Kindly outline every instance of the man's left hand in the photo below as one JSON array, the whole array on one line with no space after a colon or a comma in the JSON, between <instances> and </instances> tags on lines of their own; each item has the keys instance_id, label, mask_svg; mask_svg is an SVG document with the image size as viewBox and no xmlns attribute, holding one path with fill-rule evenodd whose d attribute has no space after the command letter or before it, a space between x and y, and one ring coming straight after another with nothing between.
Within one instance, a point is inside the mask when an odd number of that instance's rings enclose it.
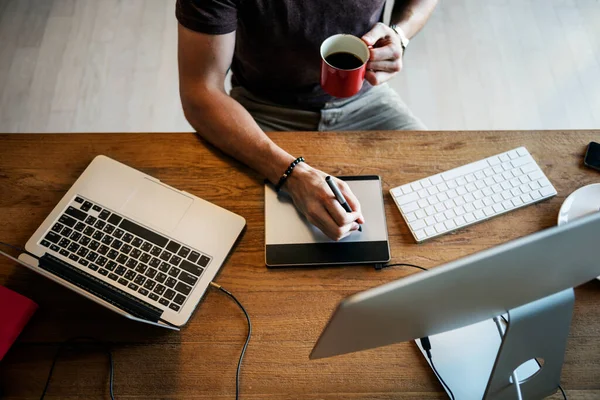
<instances>
[{"instance_id":1,"label":"man's left hand","mask_svg":"<svg viewBox=\"0 0 600 400\"><path fill-rule=\"evenodd\" d=\"M366 66L367 70L364 78L373 85L377 85L386 82L402 69L402 55L403 51L400 38L397 33L388 26L382 23L377 23L371 30L361 38L370 48L370 59Z\"/></svg>"}]
</instances>

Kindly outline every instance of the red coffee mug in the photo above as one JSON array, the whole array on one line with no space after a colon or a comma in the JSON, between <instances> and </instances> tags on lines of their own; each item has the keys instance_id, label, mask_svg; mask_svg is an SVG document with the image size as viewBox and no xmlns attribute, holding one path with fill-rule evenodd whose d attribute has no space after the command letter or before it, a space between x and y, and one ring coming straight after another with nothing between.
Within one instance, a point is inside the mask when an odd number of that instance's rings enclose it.
<instances>
[{"instance_id":1,"label":"red coffee mug","mask_svg":"<svg viewBox=\"0 0 600 400\"><path fill-rule=\"evenodd\" d=\"M366 65L369 59L370 54L368 46L359 38L355 36L347 34L337 34L326 39L322 44L320 49L321 59L321 76L320 83L325 92L335 97L344 98L353 96L361 90L366 70ZM331 63L326 59L336 53L349 53L358 59L356 63L360 60L362 64L353 68L347 69L349 67L353 67L352 62L346 65L336 66Z\"/></svg>"}]
</instances>

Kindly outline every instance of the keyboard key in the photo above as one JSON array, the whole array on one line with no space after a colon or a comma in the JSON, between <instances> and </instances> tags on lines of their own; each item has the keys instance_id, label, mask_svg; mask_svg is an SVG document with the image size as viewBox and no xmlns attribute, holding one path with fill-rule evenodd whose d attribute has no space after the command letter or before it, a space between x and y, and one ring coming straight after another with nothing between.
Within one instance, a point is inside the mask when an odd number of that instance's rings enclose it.
<instances>
[{"instance_id":1,"label":"keyboard key","mask_svg":"<svg viewBox=\"0 0 600 400\"><path fill-rule=\"evenodd\" d=\"M135 272L131 270L127 270L124 276L126 279L131 280L135 278L136 274Z\"/></svg>"},{"instance_id":2,"label":"keyboard key","mask_svg":"<svg viewBox=\"0 0 600 400\"><path fill-rule=\"evenodd\" d=\"M493 208L488 206L483 209L483 211L486 216L490 216L494 214L494 212Z\"/></svg>"},{"instance_id":3,"label":"keyboard key","mask_svg":"<svg viewBox=\"0 0 600 400\"><path fill-rule=\"evenodd\" d=\"M102 239L101 241L106 245L110 245L112 243L113 239L111 236L107 235L105 235Z\"/></svg>"},{"instance_id":4,"label":"keyboard key","mask_svg":"<svg viewBox=\"0 0 600 400\"><path fill-rule=\"evenodd\" d=\"M530 193L530 194L534 200L536 200L542 197L541 193L539 192L541 191L535 190Z\"/></svg>"},{"instance_id":5,"label":"keyboard key","mask_svg":"<svg viewBox=\"0 0 600 400\"><path fill-rule=\"evenodd\" d=\"M110 213L110 212L106 210L102 210L99 215L98 218L105 220L109 217Z\"/></svg>"},{"instance_id":6,"label":"keyboard key","mask_svg":"<svg viewBox=\"0 0 600 400\"><path fill-rule=\"evenodd\" d=\"M493 208L494 212L499 213L503 211L504 211L504 207L500 204L497 203L493 205Z\"/></svg>"},{"instance_id":7,"label":"keyboard key","mask_svg":"<svg viewBox=\"0 0 600 400\"><path fill-rule=\"evenodd\" d=\"M119 279L118 275L117 275L113 273L109 273L108 277L110 277L108 278L115 281Z\"/></svg>"},{"instance_id":8,"label":"keyboard key","mask_svg":"<svg viewBox=\"0 0 600 400\"><path fill-rule=\"evenodd\" d=\"M113 235L117 238L120 239L123 237L124 233L124 231L120 229L116 229Z\"/></svg>"},{"instance_id":9,"label":"keyboard key","mask_svg":"<svg viewBox=\"0 0 600 400\"><path fill-rule=\"evenodd\" d=\"M50 247L51 243L50 242L46 240L42 240L40 244L45 247Z\"/></svg>"},{"instance_id":10,"label":"keyboard key","mask_svg":"<svg viewBox=\"0 0 600 400\"><path fill-rule=\"evenodd\" d=\"M142 254L142 252L138 249L137 248L132 250L130 254L129 254L131 258L138 259Z\"/></svg>"},{"instance_id":11,"label":"keyboard key","mask_svg":"<svg viewBox=\"0 0 600 400\"><path fill-rule=\"evenodd\" d=\"M179 250L181 246L181 245L173 241L170 241L167 246L166 249L173 253L177 253Z\"/></svg>"},{"instance_id":12,"label":"keyboard key","mask_svg":"<svg viewBox=\"0 0 600 400\"><path fill-rule=\"evenodd\" d=\"M169 308L175 311L179 311L180 310L180 306L176 304L172 303L169 306Z\"/></svg>"},{"instance_id":13,"label":"keyboard key","mask_svg":"<svg viewBox=\"0 0 600 400\"><path fill-rule=\"evenodd\" d=\"M144 289L146 288L143 288L143 287L139 289L138 292L139 293L145 296L147 296L149 294L148 290Z\"/></svg>"},{"instance_id":14,"label":"keyboard key","mask_svg":"<svg viewBox=\"0 0 600 400\"><path fill-rule=\"evenodd\" d=\"M59 242L61 238L61 236L54 232L50 231L46 234L45 239L48 241L55 244Z\"/></svg>"},{"instance_id":15,"label":"keyboard key","mask_svg":"<svg viewBox=\"0 0 600 400\"><path fill-rule=\"evenodd\" d=\"M473 213L468 213L464 215L464 217L467 223L473 222L476 219Z\"/></svg>"},{"instance_id":16,"label":"keyboard key","mask_svg":"<svg viewBox=\"0 0 600 400\"><path fill-rule=\"evenodd\" d=\"M76 196L74 200L77 204L78 203L82 204L84 201L81 197L77 196L77 198Z\"/></svg>"},{"instance_id":17,"label":"keyboard key","mask_svg":"<svg viewBox=\"0 0 600 400\"><path fill-rule=\"evenodd\" d=\"M112 234L115 228L113 225L107 224L103 230L105 233Z\"/></svg>"},{"instance_id":18,"label":"keyboard key","mask_svg":"<svg viewBox=\"0 0 600 400\"><path fill-rule=\"evenodd\" d=\"M180 261L181 261L181 258L176 255L173 255L169 261L169 263L175 266L178 266Z\"/></svg>"},{"instance_id":19,"label":"keyboard key","mask_svg":"<svg viewBox=\"0 0 600 400\"><path fill-rule=\"evenodd\" d=\"M152 257L147 253L143 253L139 259L140 261L144 263L148 263L151 259Z\"/></svg>"},{"instance_id":20,"label":"keyboard key","mask_svg":"<svg viewBox=\"0 0 600 400\"><path fill-rule=\"evenodd\" d=\"M454 219L454 223L458 226L462 226L462 225L466 224L466 221L464 217L462 216L458 216L458 217Z\"/></svg>"},{"instance_id":21,"label":"keyboard key","mask_svg":"<svg viewBox=\"0 0 600 400\"><path fill-rule=\"evenodd\" d=\"M141 285L146 281L146 277L140 274L138 274L134 280L134 283L140 285Z\"/></svg>"},{"instance_id":22,"label":"keyboard key","mask_svg":"<svg viewBox=\"0 0 600 400\"><path fill-rule=\"evenodd\" d=\"M124 243L129 243L133 240L134 236L129 233L125 233L122 239Z\"/></svg>"},{"instance_id":23,"label":"keyboard key","mask_svg":"<svg viewBox=\"0 0 600 400\"><path fill-rule=\"evenodd\" d=\"M104 221L100 220L98 220L94 225L95 228L101 230L106 226L106 223Z\"/></svg>"},{"instance_id":24,"label":"keyboard key","mask_svg":"<svg viewBox=\"0 0 600 400\"><path fill-rule=\"evenodd\" d=\"M424 220L427 226L429 226L434 225L436 221L435 220L433 217L429 216L424 219Z\"/></svg>"},{"instance_id":25,"label":"keyboard key","mask_svg":"<svg viewBox=\"0 0 600 400\"><path fill-rule=\"evenodd\" d=\"M118 283L119 283L124 286L127 286L129 282L128 280L127 282L127 280L123 278L119 278Z\"/></svg>"},{"instance_id":26,"label":"keyboard key","mask_svg":"<svg viewBox=\"0 0 600 400\"><path fill-rule=\"evenodd\" d=\"M155 287L156 284L157 283L150 279L147 279L144 285L142 286L146 289L151 290Z\"/></svg>"},{"instance_id":27,"label":"keyboard key","mask_svg":"<svg viewBox=\"0 0 600 400\"><path fill-rule=\"evenodd\" d=\"M157 301L159 300L159 296L153 293L151 293L147 296L152 300Z\"/></svg>"},{"instance_id":28,"label":"keyboard key","mask_svg":"<svg viewBox=\"0 0 600 400\"><path fill-rule=\"evenodd\" d=\"M60 232L61 229L57 230L54 229L56 228L65 226L70 227L74 227L74 226L77 222L75 219L63 214L59 219L60 223L56 223L53 227L52 229L56 232Z\"/></svg>"},{"instance_id":29,"label":"keyboard key","mask_svg":"<svg viewBox=\"0 0 600 400\"><path fill-rule=\"evenodd\" d=\"M430 226L429 226L425 228L425 232L427 236L431 236L436 234L437 233L434 227Z\"/></svg>"},{"instance_id":30,"label":"keyboard key","mask_svg":"<svg viewBox=\"0 0 600 400\"><path fill-rule=\"evenodd\" d=\"M153 243L162 247L166 246L168 239L139 225L132 222L126 219L123 219L119 226L122 229Z\"/></svg>"},{"instance_id":31,"label":"keyboard key","mask_svg":"<svg viewBox=\"0 0 600 400\"><path fill-rule=\"evenodd\" d=\"M159 270L163 272L168 272L171 267L168 263L164 262L163 261L159 267Z\"/></svg>"},{"instance_id":32,"label":"keyboard key","mask_svg":"<svg viewBox=\"0 0 600 400\"><path fill-rule=\"evenodd\" d=\"M548 196L556 193L552 187L553 186L547 186L540 189L540 192L542 196Z\"/></svg>"},{"instance_id":33,"label":"keyboard key","mask_svg":"<svg viewBox=\"0 0 600 400\"><path fill-rule=\"evenodd\" d=\"M175 277L178 276L179 272L181 271L180 269L176 267L172 267L171 270L169 270L168 274L171 276Z\"/></svg>"},{"instance_id":34,"label":"keyboard key","mask_svg":"<svg viewBox=\"0 0 600 400\"><path fill-rule=\"evenodd\" d=\"M192 286L197 282L198 278L197 278L193 275L185 271L182 271L178 278L185 283L186 283Z\"/></svg>"},{"instance_id":35,"label":"keyboard key","mask_svg":"<svg viewBox=\"0 0 600 400\"><path fill-rule=\"evenodd\" d=\"M419 196L416 192L412 192L412 193L398 197L396 199L397 204L401 205L400 206L419 200Z\"/></svg>"},{"instance_id":36,"label":"keyboard key","mask_svg":"<svg viewBox=\"0 0 600 400\"><path fill-rule=\"evenodd\" d=\"M200 255L199 253L195 251L191 251L190 255L188 256L188 260L194 263L199 259Z\"/></svg>"},{"instance_id":37,"label":"keyboard key","mask_svg":"<svg viewBox=\"0 0 600 400\"><path fill-rule=\"evenodd\" d=\"M76 262L80 259L79 258L78 256L74 254L70 254L69 256L69 260L70 259Z\"/></svg>"},{"instance_id":38,"label":"keyboard key","mask_svg":"<svg viewBox=\"0 0 600 400\"><path fill-rule=\"evenodd\" d=\"M170 305L169 304L169 301L164 298L160 298L159 301L160 304L166 306Z\"/></svg>"},{"instance_id":39,"label":"keyboard key","mask_svg":"<svg viewBox=\"0 0 600 400\"><path fill-rule=\"evenodd\" d=\"M118 266L115 271L114 271L117 275L122 276L127 272L127 268L126 268L123 266Z\"/></svg>"},{"instance_id":40,"label":"keyboard key","mask_svg":"<svg viewBox=\"0 0 600 400\"><path fill-rule=\"evenodd\" d=\"M100 240L102 239L104 235L105 234L98 230L91 236L96 240Z\"/></svg>"},{"instance_id":41,"label":"keyboard key","mask_svg":"<svg viewBox=\"0 0 600 400\"><path fill-rule=\"evenodd\" d=\"M411 229L412 227L413 231L421 230L421 229L425 228L426 224L424 220L417 220L411 224ZM181 280L181 275L180 278Z\"/></svg>"},{"instance_id":42,"label":"keyboard key","mask_svg":"<svg viewBox=\"0 0 600 400\"><path fill-rule=\"evenodd\" d=\"M127 287L132 290L136 291L138 290L139 286L134 283L129 283Z\"/></svg>"},{"instance_id":43,"label":"keyboard key","mask_svg":"<svg viewBox=\"0 0 600 400\"><path fill-rule=\"evenodd\" d=\"M133 269L137 266L138 262L135 260L131 258L126 262L126 266L131 269Z\"/></svg>"},{"instance_id":44,"label":"keyboard key","mask_svg":"<svg viewBox=\"0 0 600 400\"><path fill-rule=\"evenodd\" d=\"M125 244L121 247L120 251L125 254L129 254L132 249L132 246L128 245L129 244Z\"/></svg>"},{"instance_id":45,"label":"keyboard key","mask_svg":"<svg viewBox=\"0 0 600 400\"><path fill-rule=\"evenodd\" d=\"M108 221L110 224L117 225L121 222L122 219L123 218L115 214L112 214L108 219Z\"/></svg>"},{"instance_id":46,"label":"keyboard key","mask_svg":"<svg viewBox=\"0 0 600 400\"><path fill-rule=\"evenodd\" d=\"M94 271L97 271L99 267L94 264L89 263L87 260L83 260L90 265L88 265L88 268ZM80 260L80 263L82 263L82 260Z\"/></svg>"},{"instance_id":47,"label":"keyboard key","mask_svg":"<svg viewBox=\"0 0 600 400\"><path fill-rule=\"evenodd\" d=\"M106 266L105 268L109 270L109 271L113 271L117 268L118 264L117 263L113 261L109 261Z\"/></svg>"},{"instance_id":48,"label":"keyboard key","mask_svg":"<svg viewBox=\"0 0 600 400\"><path fill-rule=\"evenodd\" d=\"M455 228L456 226L456 225L453 220L448 220L444 222L445 227L449 230Z\"/></svg>"},{"instance_id":49,"label":"keyboard key","mask_svg":"<svg viewBox=\"0 0 600 400\"><path fill-rule=\"evenodd\" d=\"M414 203L411 203L404 205L401 207L404 213L408 213L416 211L419 208L417 202L412 202Z\"/></svg>"},{"instance_id":50,"label":"keyboard key","mask_svg":"<svg viewBox=\"0 0 600 400\"><path fill-rule=\"evenodd\" d=\"M171 277L170 277L166 280L165 285L168 287L172 288L176 285L177 281L177 280Z\"/></svg>"},{"instance_id":51,"label":"keyboard key","mask_svg":"<svg viewBox=\"0 0 600 400\"><path fill-rule=\"evenodd\" d=\"M409 222L413 222L418 219L417 218L415 213L409 213L410 214L406 215L406 217L405 219Z\"/></svg>"},{"instance_id":52,"label":"keyboard key","mask_svg":"<svg viewBox=\"0 0 600 400\"><path fill-rule=\"evenodd\" d=\"M417 240L422 240L427 237L426 233L425 233L424 229L422 229L417 231L416 230L415 235Z\"/></svg>"},{"instance_id":53,"label":"keyboard key","mask_svg":"<svg viewBox=\"0 0 600 400\"><path fill-rule=\"evenodd\" d=\"M86 259L92 262L93 262L97 259L98 255L98 254L92 251L93 252L88 253L88 256L87 254Z\"/></svg>"},{"instance_id":54,"label":"keyboard key","mask_svg":"<svg viewBox=\"0 0 600 400\"><path fill-rule=\"evenodd\" d=\"M421 183L418 181L411 183L410 186L413 191L417 191L421 189L422 189Z\"/></svg>"},{"instance_id":55,"label":"keyboard key","mask_svg":"<svg viewBox=\"0 0 600 400\"><path fill-rule=\"evenodd\" d=\"M475 216L477 220L485 218L485 214L484 213L481 209L477 209L474 213L474 217Z\"/></svg>"},{"instance_id":56,"label":"keyboard key","mask_svg":"<svg viewBox=\"0 0 600 400\"><path fill-rule=\"evenodd\" d=\"M60 250L60 249L57 245L53 244L50 245L50 250L57 252L61 251Z\"/></svg>"},{"instance_id":57,"label":"keyboard key","mask_svg":"<svg viewBox=\"0 0 600 400\"><path fill-rule=\"evenodd\" d=\"M515 206L519 206L519 205L523 204L522 200L519 198L514 198L513 197L512 202Z\"/></svg>"},{"instance_id":58,"label":"keyboard key","mask_svg":"<svg viewBox=\"0 0 600 400\"><path fill-rule=\"evenodd\" d=\"M94 225L94 224L96 221L98 219L92 216L88 216L85 221L88 225Z\"/></svg>"},{"instance_id":59,"label":"keyboard key","mask_svg":"<svg viewBox=\"0 0 600 400\"><path fill-rule=\"evenodd\" d=\"M66 249L69 245L70 244L70 240L66 239L67 238L63 238L58 242L59 247L64 248Z\"/></svg>"},{"instance_id":60,"label":"keyboard key","mask_svg":"<svg viewBox=\"0 0 600 400\"><path fill-rule=\"evenodd\" d=\"M100 244L99 242L93 240L89 243L88 247L93 250L95 251L96 250L99 248Z\"/></svg>"},{"instance_id":61,"label":"keyboard key","mask_svg":"<svg viewBox=\"0 0 600 400\"><path fill-rule=\"evenodd\" d=\"M157 275L158 271L157 270L152 268L148 268L146 272L145 271L145 276L150 277L148 278L153 278Z\"/></svg>"},{"instance_id":62,"label":"keyboard key","mask_svg":"<svg viewBox=\"0 0 600 400\"><path fill-rule=\"evenodd\" d=\"M436 214L434 218L435 218L436 222L442 222L446 220L444 213L438 213L440 214Z\"/></svg>"},{"instance_id":63,"label":"keyboard key","mask_svg":"<svg viewBox=\"0 0 600 400\"><path fill-rule=\"evenodd\" d=\"M98 271L101 275L106 276L108 275L109 271L105 269L101 268Z\"/></svg>"},{"instance_id":64,"label":"keyboard key","mask_svg":"<svg viewBox=\"0 0 600 400\"><path fill-rule=\"evenodd\" d=\"M182 305L183 304L185 300L185 296L181 295L182 294L177 294L175 297L174 302L180 305Z\"/></svg>"},{"instance_id":65,"label":"keyboard key","mask_svg":"<svg viewBox=\"0 0 600 400\"><path fill-rule=\"evenodd\" d=\"M165 292L166 288L166 287L162 285L158 285L154 288L153 292L159 295L161 295Z\"/></svg>"},{"instance_id":66,"label":"keyboard key","mask_svg":"<svg viewBox=\"0 0 600 400\"><path fill-rule=\"evenodd\" d=\"M62 249L59 252L62 256L67 257L71 254L66 250Z\"/></svg>"},{"instance_id":67,"label":"keyboard key","mask_svg":"<svg viewBox=\"0 0 600 400\"><path fill-rule=\"evenodd\" d=\"M55 232L60 233L61 231L64 227L63 225L57 222L57 223L53 224L55 225L50 229Z\"/></svg>"},{"instance_id":68,"label":"keyboard key","mask_svg":"<svg viewBox=\"0 0 600 400\"><path fill-rule=\"evenodd\" d=\"M159 272L155 279L156 281L160 283L164 283L167 277L167 275L165 273L161 272Z\"/></svg>"},{"instance_id":69,"label":"keyboard key","mask_svg":"<svg viewBox=\"0 0 600 400\"><path fill-rule=\"evenodd\" d=\"M77 222L77 223L74 228L77 232L82 232L86 227L86 225L85 224L81 222Z\"/></svg>"},{"instance_id":70,"label":"keyboard key","mask_svg":"<svg viewBox=\"0 0 600 400\"><path fill-rule=\"evenodd\" d=\"M140 263L135 267L135 271L141 274L145 272L147 270L148 266L144 264Z\"/></svg>"},{"instance_id":71,"label":"keyboard key","mask_svg":"<svg viewBox=\"0 0 600 400\"><path fill-rule=\"evenodd\" d=\"M81 221L84 221L88 214L84 212L73 207L69 206L65 211L65 213Z\"/></svg>"},{"instance_id":72,"label":"keyboard key","mask_svg":"<svg viewBox=\"0 0 600 400\"><path fill-rule=\"evenodd\" d=\"M78 232L74 232L70 235L70 239L74 241L79 241L79 240L82 236L82 234Z\"/></svg>"},{"instance_id":73,"label":"keyboard key","mask_svg":"<svg viewBox=\"0 0 600 400\"><path fill-rule=\"evenodd\" d=\"M143 240L139 238L135 237L132 242L132 244L133 246L138 248L143 244Z\"/></svg>"},{"instance_id":74,"label":"keyboard key","mask_svg":"<svg viewBox=\"0 0 600 400\"><path fill-rule=\"evenodd\" d=\"M115 239L112 243L111 246L113 248L117 250L122 246L123 242Z\"/></svg>"},{"instance_id":75,"label":"keyboard key","mask_svg":"<svg viewBox=\"0 0 600 400\"><path fill-rule=\"evenodd\" d=\"M446 230L446 228L444 224L443 223L439 223L434 226L435 230L439 233L445 232Z\"/></svg>"},{"instance_id":76,"label":"keyboard key","mask_svg":"<svg viewBox=\"0 0 600 400\"><path fill-rule=\"evenodd\" d=\"M91 202L87 201L85 201L80 207L81 210L85 211L89 211L93 204Z\"/></svg>"},{"instance_id":77,"label":"keyboard key","mask_svg":"<svg viewBox=\"0 0 600 400\"><path fill-rule=\"evenodd\" d=\"M529 193L527 193L521 196L521 200L525 203L532 202L533 200L533 199Z\"/></svg>"},{"instance_id":78,"label":"keyboard key","mask_svg":"<svg viewBox=\"0 0 600 400\"><path fill-rule=\"evenodd\" d=\"M90 251L86 248L82 247L77 251L77 255L81 257L85 257L88 253Z\"/></svg>"},{"instance_id":79,"label":"keyboard key","mask_svg":"<svg viewBox=\"0 0 600 400\"><path fill-rule=\"evenodd\" d=\"M150 254L157 257L161 254L162 250L162 248L158 246L153 246L151 250L150 249Z\"/></svg>"},{"instance_id":80,"label":"keyboard key","mask_svg":"<svg viewBox=\"0 0 600 400\"><path fill-rule=\"evenodd\" d=\"M174 297L176 293L176 292L171 289L167 289L164 294L164 297L169 300L172 300Z\"/></svg>"},{"instance_id":81,"label":"keyboard key","mask_svg":"<svg viewBox=\"0 0 600 400\"><path fill-rule=\"evenodd\" d=\"M101 266L105 266L108 261L109 260L105 257L101 256L97 258L96 264L97 264Z\"/></svg>"},{"instance_id":82,"label":"keyboard key","mask_svg":"<svg viewBox=\"0 0 600 400\"><path fill-rule=\"evenodd\" d=\"M195 276L199 277L202 273L203 269L197 265L193 264L186 260L183 260L180 266L182 269ZM173 276L177 276L179 272L178 268L173 267L173 270L177 270L175 274L171 273L171 271L170 270L169 275Z\"/></svg>"},{"instance_id":83,"label":"keyboard key","mask_svg":"<svg viewBox=\"0 0 600 400\"><path fill-rule=\"evenodd\" d=\"M160 258L164 261L169 261L170 258L172 254L166 250L161 253Z\"/></svg>"},{"instance_id":84,"label":"keyboard key","mask_svg":"<svg viewBox=\"0 0 600 400\"><path fill-rule=\"evenodd\" d=\"M190 251L190 249L186 247L182 247L179 251L178 254L180 257L185 258L187 257Z\"/></svg>"},{"instance_id":85,"label":"keyboard key","mask_svg":"<svg viewBox=\"0 0 600 400\"><path fill-rule=\"evenodd\" d=\"M142 246L141 245L141 249L147 252L149 252L153 247L151 243L149 242L144 242Z\"/></svg>"}]
</instances>

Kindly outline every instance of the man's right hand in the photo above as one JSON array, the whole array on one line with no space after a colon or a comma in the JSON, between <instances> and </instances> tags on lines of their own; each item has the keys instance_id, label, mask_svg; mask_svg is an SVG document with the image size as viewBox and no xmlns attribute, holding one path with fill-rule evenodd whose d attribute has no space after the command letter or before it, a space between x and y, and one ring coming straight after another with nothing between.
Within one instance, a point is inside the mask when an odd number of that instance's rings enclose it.
<instances>
[{"instance_id":1,"label":"man's right hand","mask_svg":"<svg viewBox=\"0 0 600 400\"><path fill-rule=\"evenodd\" d=\"M347 183L332 176L332 178L342 193L353 212L346 212L337 200L325 180L327 174L304 163L300 163L295 167L293 172L286 180L283 189L290 194L296 207L301 211L312 224L316 226L330 238L337 241L349 235L365 222L357 199L350 189Z\"/></svg>"}]
</instances>

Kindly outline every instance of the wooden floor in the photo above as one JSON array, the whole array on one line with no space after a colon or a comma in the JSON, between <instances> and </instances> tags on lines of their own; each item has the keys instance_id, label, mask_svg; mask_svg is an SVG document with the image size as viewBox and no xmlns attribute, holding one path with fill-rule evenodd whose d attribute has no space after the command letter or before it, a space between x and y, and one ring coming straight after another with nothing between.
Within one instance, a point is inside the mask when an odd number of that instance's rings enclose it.
<instances>
[{"instance_id":1,"label":"wooden floor","mask_svg":"<svg viewBox=\"0 0 600 400\"><path fill-rule=\"evenodd\" d=\"M413 40L406 55L405 70L392 83L416 114L432 129L571 129L600 128L600 0L443 0L422 33ZM183 116L178 98L176 54L176 21L174 15L174 0L0 0L0 132L64 132L191 131Z\"/></svg>"}]
</instances>

